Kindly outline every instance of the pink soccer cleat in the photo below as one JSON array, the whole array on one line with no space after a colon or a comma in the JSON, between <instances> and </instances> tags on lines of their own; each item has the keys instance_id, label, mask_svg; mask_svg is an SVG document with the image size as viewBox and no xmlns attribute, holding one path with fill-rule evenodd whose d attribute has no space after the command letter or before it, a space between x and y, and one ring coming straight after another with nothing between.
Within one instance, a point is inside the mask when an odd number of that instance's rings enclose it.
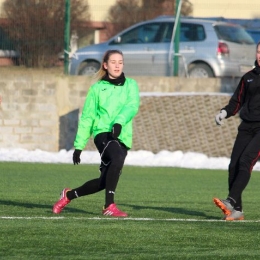
<instances>
[{"instance_id":1,"label":"pink soccer cleat","mask_svg":"<svg viewBox=\"0 0 260 260\"><path fill-rule=\"evenodd\" d=\"M66 196L66 193L72 189L66 188L61 192L61 196L60 198L53 206L53 213L58 214L62 211L65 206L70 203L71 199L70 201Z\"/></svg>"},{"instance_id":2,"label":"pink soccer cleat","mask_svg":"<svg viewBox=\"0 0 260 260\"><path fill-rule=\"evenodd\" d=\"M102 214L106 216L121 217L127 217L128 215L128 214L124 212L119 210L116 205L115 203L111 204L107 207L108 208L102 210Z\"/></svg>"}]
</instances>

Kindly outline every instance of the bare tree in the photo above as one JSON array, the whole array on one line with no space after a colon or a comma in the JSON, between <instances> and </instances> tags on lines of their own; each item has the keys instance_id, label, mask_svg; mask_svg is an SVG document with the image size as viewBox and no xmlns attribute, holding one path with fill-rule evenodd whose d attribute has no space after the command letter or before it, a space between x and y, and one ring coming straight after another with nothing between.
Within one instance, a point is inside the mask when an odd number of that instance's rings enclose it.
<instances>
[{"instance_id":1,"label":"bare tree","mask_svg":"<svg viewBox=\"0 0 260 260\"><path fill-rule=\"evenodd\" d=\"M140 21L139 14L140 7L139 6L139 0L118 0L114 6L110 7L107 20L108 24L106 24L106 33L108 38L114 35L118 32L130 26L131 25Z\"/></svg>"},{"instance_id":2,"label":"bare tree","mask_svg":"<svg viewBox=\"0 0 260 260\"><path fill-rule=\"evenodd\" d=\"M117 33L130 26L138 22L147 20L152 19L158 16L163 15L175 15L175 10L176 0L131 0L133 1L125 0L117 0L116 4L112 6L109 10L107 20L108 24L106 26L107 32L107 36L111 37ZM186 16L192 14L193 8L190 2L186 0L187 1L183 1L181 11L181 15Z\"/></svg>"},{"instance_id":3,"label":"bare tree","mask_svg":"<svg viewBox=\"0 0 260 260\"><path fill-rule=\"evenodd\" d=\"M64 41L64 32L65 0L6 0L3 5L4 10L8 19L8 22L4 29L15 42L16 47L20 55L20 63L30 67L35 67L50 66L56 58L58 53L63 49ZM85 20L90 20L90 15L88 11L89 7L87 2L82 3L82 0L71 0L71 31L78 31L80 22L83 15Z\"/></svg>"}]
</instances>

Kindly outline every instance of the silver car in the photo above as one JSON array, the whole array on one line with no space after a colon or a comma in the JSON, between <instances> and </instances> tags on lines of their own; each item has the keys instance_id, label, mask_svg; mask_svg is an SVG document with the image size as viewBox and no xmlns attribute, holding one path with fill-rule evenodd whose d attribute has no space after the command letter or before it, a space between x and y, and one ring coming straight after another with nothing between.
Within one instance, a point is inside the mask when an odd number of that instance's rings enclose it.
<instances>
[{"instance_id":1,"label":"silver car","mask_svg":"<svg viewBox=\"0 0 260 260\"><path fill-rule=\"evenodd\" d=\"M240 77L253 66L255 57L255 42L243 27L230 23L191 18L181 18L180 34L179 53L174 53L173 37L174 17L162 16L155 19L136 24L121 32L104 43L96 44L78 49L73 55L70 62L70 75L90 75L96 72L100 67L104 52L109 49L119 49L123 52L125 61L124 72L129 76L148 76L152 75L161 76L169 76L173 75L173 64L175 55L179 56L179 76L198 77Z\"/></svg>"}]
</instances>

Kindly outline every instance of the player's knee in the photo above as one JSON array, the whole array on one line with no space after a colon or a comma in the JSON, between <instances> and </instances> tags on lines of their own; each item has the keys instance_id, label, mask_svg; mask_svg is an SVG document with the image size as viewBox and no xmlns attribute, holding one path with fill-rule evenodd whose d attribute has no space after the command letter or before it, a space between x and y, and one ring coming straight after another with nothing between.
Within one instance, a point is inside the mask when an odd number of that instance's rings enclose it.
<instances>
[{"instance_id":1,"label":"player's knee","mask_svg":"<svg viewBox=\"0 0 260 260\"><path fill-rule=\"evenodd\" d=\"M242 156L240 159L239 164L239 170L247 171L251 171L250 170L254 165L256 163L253 164L250 159L246 156Z\"/></svg>"}]
</instances>

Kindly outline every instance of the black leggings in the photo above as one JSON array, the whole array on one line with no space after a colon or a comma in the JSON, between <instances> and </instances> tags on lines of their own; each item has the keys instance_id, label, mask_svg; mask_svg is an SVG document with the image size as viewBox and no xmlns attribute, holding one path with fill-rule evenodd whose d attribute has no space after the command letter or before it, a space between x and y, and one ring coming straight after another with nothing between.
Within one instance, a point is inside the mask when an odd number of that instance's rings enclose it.
<instances>
[{"instance_id":1,"label":"black leggings","mask_svg":"<svg viewBox=\"0 0 260 260\"><path fill-rule=\"evenodd\" d=\"M100 174L99 178L93 179L87 182L78 188L71 190L77 193L78 198L79 197L95 193L100 191L106 189L106 193L105 204L106 207L112 203L114 203L114 196L115 192L118 182L120 174L121 174L125 159L127 155L127 149L125 145L118 140L113 139L109 133L101 133L95 137L94 141L97 148L100 154L101 158L100 170Z\"/></svg>"},{"instance_id":2,"label":"black leggings","mask_svg":"<svg viewBox=\"0 0 260 260\"><path fill-rule=\"evenodd\" d=\"M109 133L103 133L96 136L95 140L95 144L99 152L101 157L100 172L100 180L99 189L101 190L105 188L109 189L111 191L115 191L124 163L125 159L127 155L127 150L124 144L123 144L117 140L111 138Z\"/></svg>"},{"instance_id":3,"label":"black leggings","mask_svg":"<svg viewBox=\"0 0 260 260\"><path fill-rule=\"evenodd\" d=\"M229 175L228 179L229 189L229 197L233 198L236 202L235 204L235 208L242 209L242 192L246 187L250 179L252 170L258 159L260 155L260 123L257 122L255 123L242 122L238 128L238 133L236 138L231 156L231 160L229 166Z\"/></svg>"}]
</instances>

